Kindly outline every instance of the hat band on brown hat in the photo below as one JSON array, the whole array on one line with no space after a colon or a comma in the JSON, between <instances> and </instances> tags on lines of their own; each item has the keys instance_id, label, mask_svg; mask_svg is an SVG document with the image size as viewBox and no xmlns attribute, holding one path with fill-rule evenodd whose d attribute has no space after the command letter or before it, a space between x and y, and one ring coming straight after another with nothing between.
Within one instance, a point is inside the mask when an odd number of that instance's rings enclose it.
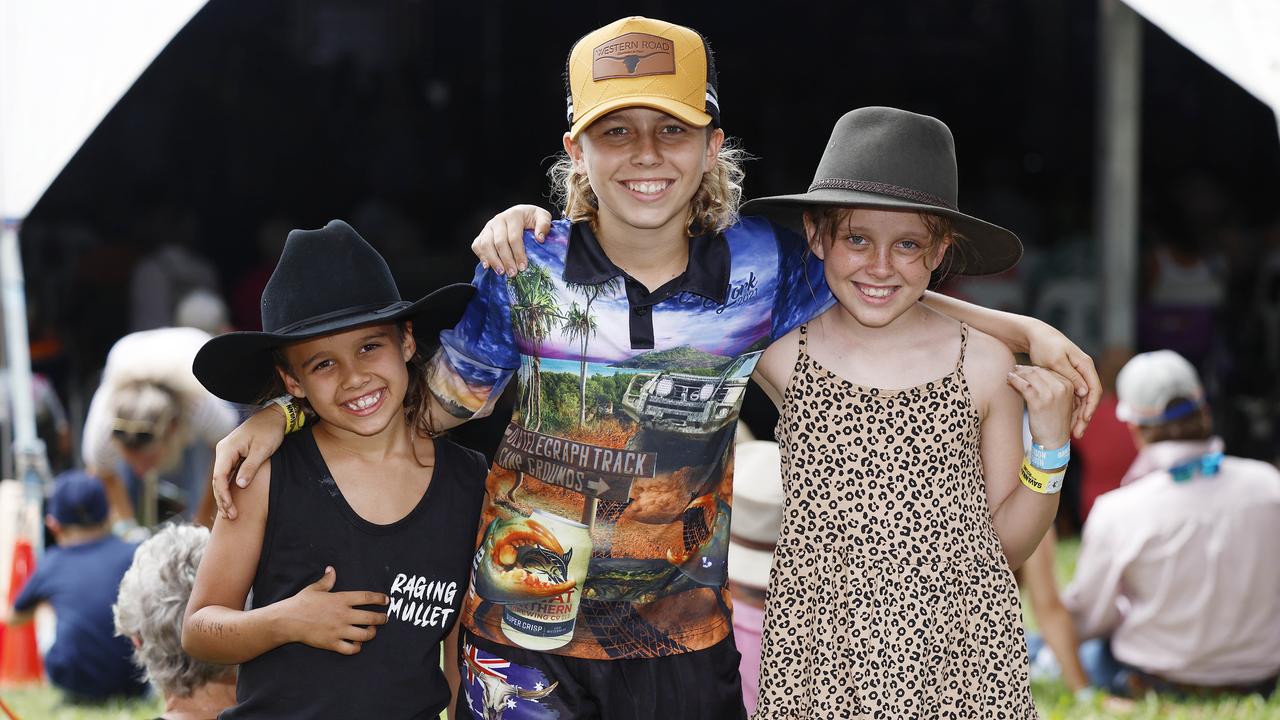
<instances>
[{"instance_id":1,"label":"hat band on brown hat","mask_svg":"<svg viewBox=\"0 0 1280 720\"><path fill-rule=\"evenodd\" d=\"M814 181L808 188L809 192L821 189L838 189L887 195L917 202L939 206L958 212L958 206L939 197L913 189L891 184L871 181L858 181L839 178Z\"/></svg>"}]
</instances>

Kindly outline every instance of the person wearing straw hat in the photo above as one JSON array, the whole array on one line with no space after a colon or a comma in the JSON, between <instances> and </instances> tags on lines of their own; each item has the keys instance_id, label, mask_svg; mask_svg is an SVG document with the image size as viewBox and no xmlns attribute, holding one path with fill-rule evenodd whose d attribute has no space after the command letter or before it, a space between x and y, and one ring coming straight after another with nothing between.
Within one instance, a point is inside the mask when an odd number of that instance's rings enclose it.
<instances>
[{"instance_id":1,"label":"person wearing straw hat","mask_svg":"<svg viewBox=\"0 0 1280 720\"><path fill-rule=\"evenodd\" d=\"M119 339L109 351L100 383L89 404L82 437L83 464L101 478L108 494L117 533L138 524L157 524L174 515L211 527L215 507L207 482L216 443L235 427L238 417L234 408L202 387L191 372L191 360L211 335L193 327L173 327L134 332Z\"/></svg>"},{"instance_id":2,"label":"person wearing straw hat","mask_svg":"<svg viewBox=\"0 0 1280 720\"><path fill-rule=\"evenodd\" d=\"M959 210L954 142L948 126L935 118L889 107L867 107L848 112L836 123L808 192L753 200L743 208L803 230L838 303L768 347L756 369L762 386L781 410L777 429L786 499L765 612L757 718L986 717L1035 718L1017 590L1012 570L1031 554L1054 517L1069 450L1073 395L1070 381L1048 369L1015 366L1011 352L998 340L935 311L920 301L929 284L947 273L988 274L1010 269L1022 254L1015 234ZM1022 457L1023 400L1028 411L1033 452Z\"/></svg>"},{"instance_id":3,"label":"person wearing straw hat","mask_svg":"<svg viewBox=\"0 0 1280 720\"><path fill-rule=\"evenodd\" d=\"M301 428L274 454L246 495L245 511L237 523L216 522L188 601L182 635L183 650L198 660L225 665L239 664L237 706L222 713L221 718L341 717L419 718L436 716L451 703L451 687L440 667L440 646L455 625L468 578L486 464L483 456L438 436L424 393L417 336L429 344L442 327L454 324L474 292L469 284L448 285L415 302L402 301L386 261L347 224L336 219L319 230L292 230L262 296L262 332L232 332L209 340L196 356L192 371L210 392L230 402L251 403L286 391L324 421Z\"/></svg>"},{"instance_id":4,"label":"person wearing straw hat","mask_svg":"<svg viewBox=\"0 0 1280 720\"><path fill-rule=\"evenodd\" d=\"M763 625L763 610L773 551L778 538L784 501L780 471L780 456L777 444L770 441L752 440L736 444L734 513L730 531L728 555L728 575L734 603L733 623L736 646L742 656L740 665L744 703L749 714L754 712L758 691L761 634Z\"/></svg>"}]
</instances>

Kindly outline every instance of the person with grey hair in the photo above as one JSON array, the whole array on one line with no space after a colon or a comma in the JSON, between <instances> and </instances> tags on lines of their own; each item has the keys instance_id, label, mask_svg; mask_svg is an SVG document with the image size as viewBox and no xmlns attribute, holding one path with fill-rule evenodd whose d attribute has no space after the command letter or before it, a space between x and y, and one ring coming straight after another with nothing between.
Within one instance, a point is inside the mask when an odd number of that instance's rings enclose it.
<instances>
[{"instance_id":1,"label":"person with grey hair","mask_svg":"<svg viewBox=\"0 0 1280 720\"><path fill-rule=\"evenodd\" d=\"M109 496L114 521L132 522L146 495L144 488L155 487L155 504L148 503L140 515L145 523L154 509L154 521L163 521L173 513L207 526L212 524L214 506L206 482L210 475L214 445L237 424L238 416L234 408L206 391L192 375L191 365L196 353L211 335L194 327L157 329L129 334L117 341L109 353L100 384L91 401L85 423L82 447L84 464L101 478Z\"/></svg>"},{"instance_id":2,"label":"person with grey hair","mask_svg":"<svg viewBox=\"0 0 1280 720\"><path fill-rule=\"evenodd\" d=\"M220 711L235 704L235 667L202 662L187 655L180 647L183 617L198 567L210 535L207 528L185 525L168 525L138 547L132 564L121 581L116 603L113 607L116 633L132 640L134 662L162 695L164 702L163 720L181 720L215 718Z\"/></svg>"}]
</instances>

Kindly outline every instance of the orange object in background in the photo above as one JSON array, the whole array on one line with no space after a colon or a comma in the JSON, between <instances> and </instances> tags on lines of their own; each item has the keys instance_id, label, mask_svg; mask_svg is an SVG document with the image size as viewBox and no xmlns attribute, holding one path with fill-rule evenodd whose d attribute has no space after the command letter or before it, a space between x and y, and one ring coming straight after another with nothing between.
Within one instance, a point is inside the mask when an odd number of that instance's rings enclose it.
<instances>
[{"instance_id":1,"label":"orange object in background","mask_svg":"<svg viewBox=\"0 0 1280 720\"><path fill-rule=\"evenodd\" d=\"M43 670L37 646L35 623L31 622L19 627L6 627L0 639L0 687L15 687L43 683ZM8 601L11 605L35 569L34 555L30 541L20 539L15 542Z\"/></svg>"}]
</instances>

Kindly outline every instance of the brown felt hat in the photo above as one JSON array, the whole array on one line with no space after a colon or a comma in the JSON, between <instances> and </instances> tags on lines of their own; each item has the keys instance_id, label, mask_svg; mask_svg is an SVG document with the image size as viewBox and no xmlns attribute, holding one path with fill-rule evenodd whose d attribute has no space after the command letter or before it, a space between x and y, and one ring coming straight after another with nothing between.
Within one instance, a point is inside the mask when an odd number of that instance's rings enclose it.
<instances>
[{"instance_id":1,"label":"brown felt hat","mask_svg":"<svg viewBox=\"0 0 1280 720\"><path fill-rule=\"evenodd\" d=\"M864 107L847 113L837 121L807 193L760 198L744 203L742 214L763 215L803 231L802 213L809 206L865 207L869 208L929 212L952 219L956 232L970 241L964 252L953 253L951 271L963 275L984 275L998 273L1015 266L1022 254L1022 244L1013 232L961 212L958 207L958 171L953 137L948 127L937 118L888 107Z\"/></svg>"}]
</instances>

